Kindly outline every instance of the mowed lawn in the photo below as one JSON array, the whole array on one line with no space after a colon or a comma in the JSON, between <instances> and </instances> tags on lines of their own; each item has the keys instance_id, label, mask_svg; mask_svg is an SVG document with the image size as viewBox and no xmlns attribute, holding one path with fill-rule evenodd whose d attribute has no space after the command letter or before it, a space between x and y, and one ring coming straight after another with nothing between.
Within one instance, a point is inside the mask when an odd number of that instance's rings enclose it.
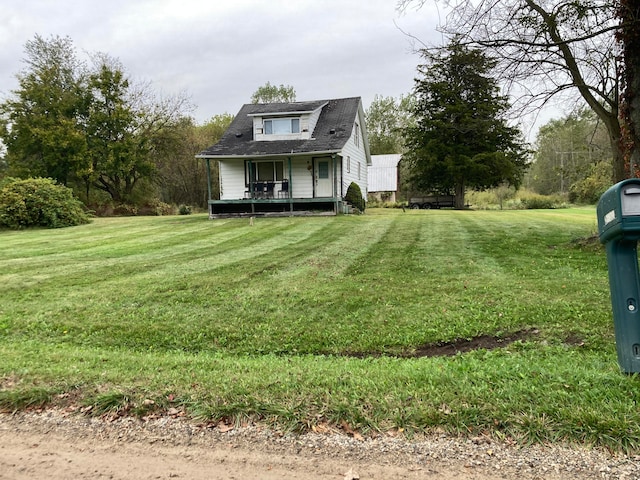
<instances>
[{"instance_id":1,"label":"mowed lawn","mask_svg":"<svg viewBox=\"0 0 640 480\"><path fill-rule=\"evenodd\" d=\"M464 434L487 433L521 442L572 441L635 451L640 445L640 384L637 377L621 374L617 366L605 252L596 244L579 241L596 233L595 208L536 211L428 211L370 210L362 216L291 218L208 220L205 215L95 219L90 225L57 230L0 231L0 409L11 410L51 404L98 414L146 415L178 410L197 420L264 421L278 428L303 430L331 425L368 434L401 430L409 434L436 430ZM423 347L487 336L508 339L518 335L519 341L449 356L419 357Z\"/></svg>"}]
</instances>

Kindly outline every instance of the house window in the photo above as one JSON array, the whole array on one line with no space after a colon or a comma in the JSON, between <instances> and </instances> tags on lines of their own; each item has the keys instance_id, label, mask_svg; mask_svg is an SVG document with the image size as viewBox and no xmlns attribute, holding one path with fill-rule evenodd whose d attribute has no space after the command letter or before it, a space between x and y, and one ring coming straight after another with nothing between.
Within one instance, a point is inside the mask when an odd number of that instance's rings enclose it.
<instances>
[{"instance_id":1,"label":"house window","mask_svg":"<svg viewBox=\"0 0 640 480\"><path fill-rule=\"evenodd\" d=\"M282 181L284 177L284 161L259 161L257 162L251 162L251 168L248 167L250 162L246 162L245 167L245 180L247 186L251 181L255 182L258 181L262 182L275 181ZM250 180L250 171L253 178Z\"/></svg>"},{"instance_id":2,"label":"house window","mask_svg":"<svg viewBox=\"0 0 640 480\"><path fill-rule=\"evenodd\" d=\"M263 121L265 135L295 134L300 133L300 118L278 118L276 119L268 119Z\"/></svg>"},{"instance_id":3,"label":"house window","mask_svg":"<svg viewBox=\"0 0 640 480\"><path fill-rule=\"evenodd\" d=\"M360 132L358 123L356 121L354 128L355 128L354 137L354 142L356 147L359 147L360 145Z\"/></svg>"},{"instance_id":4,"label":"house window","mask_svg":"<svg viewBox=\"0 0 640 480\"><path fill-rule=\"evenodd\" d=\"M351 163L350 156L347 156L346 159L346 172L349 173L350 173L351 169Z\"/></svg>"}]
</instances>

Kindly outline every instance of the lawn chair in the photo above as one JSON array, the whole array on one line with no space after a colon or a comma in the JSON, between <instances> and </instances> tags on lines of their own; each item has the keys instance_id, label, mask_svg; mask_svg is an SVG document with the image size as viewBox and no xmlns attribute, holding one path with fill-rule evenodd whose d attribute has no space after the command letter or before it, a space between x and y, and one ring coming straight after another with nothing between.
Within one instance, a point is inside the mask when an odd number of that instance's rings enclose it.
<instances>
[{"instance_id":1,"label":"lawn chair","mask_svg":"<svg viewBox=\"0 0 640 480\"><path fill-rule=\"evenodd\" d=\"M289 198L289 181L286 179L281 181L281 187L278 193L278 197L281 198Z\"/></svg>"},{"instance_id":2,"label":"lawn chair","mask_svg":"<svg viewBox=\"0 0 640 480\"><path fill-rule=\"evenodd\" d=\"M265 197L268 198L274 198L274 192L275 182L266 182L266 188Z\"/></svg>"}]
</instances>

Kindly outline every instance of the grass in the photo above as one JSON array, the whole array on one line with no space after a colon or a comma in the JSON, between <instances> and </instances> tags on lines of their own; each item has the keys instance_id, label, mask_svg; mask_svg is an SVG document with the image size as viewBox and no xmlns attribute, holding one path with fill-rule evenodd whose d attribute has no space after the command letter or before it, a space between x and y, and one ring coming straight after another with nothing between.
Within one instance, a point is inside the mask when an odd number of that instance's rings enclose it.
<instances>
[{"instance_id":1,"label":"grass","mask_svg":"<svg viewBox=\"0 0 640 480\"><path fill-rule=\"evenodd\" d=\"M363 216L256 219L252 227L247 220L208 221L205 215L96 219L92 224L63 230L0 231L0 409L11 410L54 404L79 404L97 414L147 414L154 410L181 409L196 420L259 420L280 428L304 431L320 423L341 424L368 434L400 429L412 435L435 430L467 435L485 433L522 442L576 442L633 452L640 448L640 386L636 376L622 375L617 366L604 251L575 241L593 234L596 227L595 210L585 208L529 211L422 211L370 210ZM521 330L532 333L526 339L495 350L478 350L449 357L411 358L422 346L486 335L504 337Z\"/></svg>"}]
</instances>

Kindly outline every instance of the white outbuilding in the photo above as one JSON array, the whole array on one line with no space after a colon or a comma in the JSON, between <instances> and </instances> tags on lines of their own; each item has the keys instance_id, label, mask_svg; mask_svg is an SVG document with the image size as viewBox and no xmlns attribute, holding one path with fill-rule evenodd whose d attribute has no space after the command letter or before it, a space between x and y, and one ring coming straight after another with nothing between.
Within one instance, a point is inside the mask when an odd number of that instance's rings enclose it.
<instances>
[{"instance_id":1,"label":"white outbuilding","mask_svg":"<svg viewBox=\"0 0 640 480\"><path fill-rule=\"evenodd\" d=\"M402 156L399 154L388 154L384 155L371 155L371 165L368 166L368 193L380 201L396 202L399 182L398 179L398 166Z\"/></svg>"}]
</instances>

